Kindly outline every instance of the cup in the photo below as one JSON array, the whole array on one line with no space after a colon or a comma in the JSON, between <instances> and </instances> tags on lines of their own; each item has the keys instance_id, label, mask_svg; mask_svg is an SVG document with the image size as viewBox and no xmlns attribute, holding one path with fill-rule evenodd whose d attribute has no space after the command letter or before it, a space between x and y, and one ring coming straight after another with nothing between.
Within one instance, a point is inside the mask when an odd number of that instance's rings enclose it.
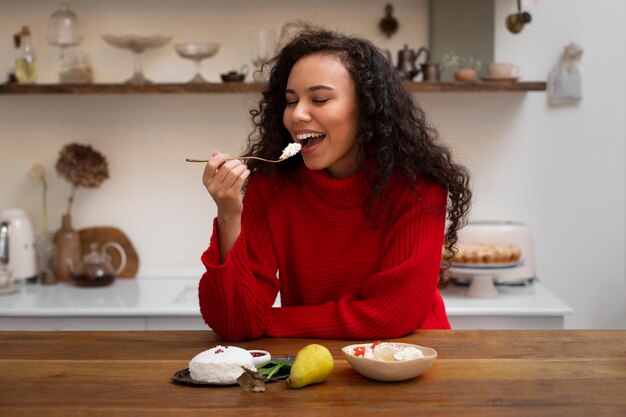
<instances>
[{"instance_id":1,"label":"cup","mask_svg":"<svg viewBox=\"0 0 626 417\"><path fill-rule=\"evenodd\" d=\"M10 273L7 269L3 268L0 268L0 288L5 288L9 287L12 283L12 278Z\"/></svg>"},{"instance_id":2,"label":"cup","mask_svg":"<svg viewBox=\"0 0 626 417\"><path fill-rule=\"evenodd\" d=\"M518 77L520 71L518 66L514 64L506 63L499 63L493 62L488 64L487 71L487 77L492 78L504 79Z\"/></svg>"},{"instance_id":3,"label":"cup","mask_svg":"<svg viewBox=\"0 0 626 417\"><path fill-rule=\"evenodd\" d=\"M251 53L251 57L255 70L255 74L259 81L265 78L269 74L262 74L260 71L263 65L273 57L277 41L277 32L273 29L258 29L249 34Z\"/></svg>"},{"instance_id":4,"label":"cup","mask_svg":"<svg viewBox=\"0 0 626 417\"><path fill-rule=\"evenodd\" d=\"M430 63L421 64L421 70L423 74L423 81L439 81L441 76L441 72L438 64Z\"/></svg>"}]
</instances>

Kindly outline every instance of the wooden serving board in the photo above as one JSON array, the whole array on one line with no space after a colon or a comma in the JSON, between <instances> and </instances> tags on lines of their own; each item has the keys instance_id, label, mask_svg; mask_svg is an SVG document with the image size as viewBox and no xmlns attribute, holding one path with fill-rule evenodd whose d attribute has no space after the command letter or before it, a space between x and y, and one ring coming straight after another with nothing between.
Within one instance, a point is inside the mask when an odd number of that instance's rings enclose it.
<instances>
[{"instance_id":1,"label":"wooden serving board","mask_svg":"<svg viewBox=\"0 0 626 417\"><path fill-rule=\"evenodd\" d=\"M127 260L126 266L118 276L120 278L135 278L139 267L139 259L136 251L129 239L121 230L113 227L92 227L79 230L81 245L82 256L86 255L90 250L90 244L94 242L98 243L99 248L107 242L113 241L119 243L123 248L126 254ZM118 267L121 261L120 256L114 249L109 249L106 253L111 256L111 263L114 268Z\"/></svg>"}]
</instances>

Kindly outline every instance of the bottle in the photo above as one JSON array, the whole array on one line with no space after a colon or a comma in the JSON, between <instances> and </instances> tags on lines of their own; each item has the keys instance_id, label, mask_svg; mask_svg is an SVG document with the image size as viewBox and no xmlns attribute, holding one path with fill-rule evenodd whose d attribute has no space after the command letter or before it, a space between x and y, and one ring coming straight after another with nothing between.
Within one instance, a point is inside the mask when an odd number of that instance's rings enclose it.
<instances>
[{"instance_id":1,"label":"bottle","mask_svg":"<svg viewBox=\"0 0 626 417\"><path fill-rule=\"evenodd\" d=\"M35 52L33 46L30 30L28 26L23 26L20 32L14 35L14 39L15 47L20 49L18 56L15 63L15 73L18 83L25 84L34 84L37 78L37 62Z\"/></svg>"},{"instance_id":2,"label":"bottle","mask_svg":"<svg viewBox=\"0 0 626 417\"><path fill-rule=\"evenodd\" d=\"M54 234L50 232L46 232L39 235L38 234L36 244L38 257L39 271L39 282L44 285L52 285L57 283L57 278L54 272L54 255L55 251Z\"/></svg>"},{"instance_id":3,"label":"bottle","mask_svg":"<svg viewBox=\"0 0 626 417\"><path fill-rule=\"evenodd\" d=\"M81 245L79 233L72 227L71 219L70 215L66 214L62 216L62 226L56 233L54 239L56 251L54 257L54 273L59 281L70 281L72 278L72 273L77 271L81 261Z\"/></svg>"}]
</instances>

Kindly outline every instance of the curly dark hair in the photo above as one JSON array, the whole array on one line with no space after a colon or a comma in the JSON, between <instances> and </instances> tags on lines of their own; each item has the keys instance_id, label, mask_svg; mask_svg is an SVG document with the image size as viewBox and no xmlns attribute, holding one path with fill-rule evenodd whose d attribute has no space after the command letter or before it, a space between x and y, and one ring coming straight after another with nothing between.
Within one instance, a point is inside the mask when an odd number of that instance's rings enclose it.
<instances>
[{"instance_id":1,"label":"curly dark hair","mask_svg":"<svg viewBox=\"0 0 626 417\"><path fill-rule=\"evenodd\" d=\"M403 176L414 184L419 176L444 187L448 190L448 225L445 237L448 259L452 258L458 231L465 223L469 209L472 195L469 185L469 171L453 161L450 150L439 142L438 132L427 123L425 113L414 100L384 53L368 40L320 29L300 33L290 42L268 63L271 68L268 86L264 92L257 108L250 111L255 129L248 137L245 155L276 159L292 139L283 122L282 116L286 106L285 92L290 71L296 62L304 56L319 53L329 54L339 58L347 70L355 86L359 112L359 122L357 138L361 160L374 161L367 175L372 192L367 201L371 203L382 197L383 192L393 175ZM270 177L278 172L291 172L303 164L302 158L299 154L279 164L265 164L252 161L247 164L252 172L259 171Z\"/></svg>"}]
</instances>

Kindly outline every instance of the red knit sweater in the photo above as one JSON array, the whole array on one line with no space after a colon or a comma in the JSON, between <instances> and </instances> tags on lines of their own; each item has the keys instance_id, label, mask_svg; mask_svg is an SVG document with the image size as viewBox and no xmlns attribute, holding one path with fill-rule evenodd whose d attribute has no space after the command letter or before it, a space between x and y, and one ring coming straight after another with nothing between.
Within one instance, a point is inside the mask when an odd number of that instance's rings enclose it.
<instances>
[{"instance_id":1,"label":"red knit sweater","mask_svg":"<svg viewBox=\"0 0 626 417\"><path fill-rule=\"evenodd\" d=\"M221 260L216 221L209 248L201 256L206 269L199 284L200 311L205 321L216 333L229 340L255 339L262 336L352 339L384 339L402 336L419 328L440 329L450 328L437 285L445 220L446 192L442 187L420 180L413 191L405 182L393 180L385 193L387 221L383 227L373 227L364 214L363 205L368 189L363 171L345 179L333 179L322 171L312 171L302 167L298 172L282 180L276 177L269 179L258 173L251 178L246 191L242 216L242 231L223 264ZM280 290L281 308L271 308Z\"/></svg>"}]
</instances>

